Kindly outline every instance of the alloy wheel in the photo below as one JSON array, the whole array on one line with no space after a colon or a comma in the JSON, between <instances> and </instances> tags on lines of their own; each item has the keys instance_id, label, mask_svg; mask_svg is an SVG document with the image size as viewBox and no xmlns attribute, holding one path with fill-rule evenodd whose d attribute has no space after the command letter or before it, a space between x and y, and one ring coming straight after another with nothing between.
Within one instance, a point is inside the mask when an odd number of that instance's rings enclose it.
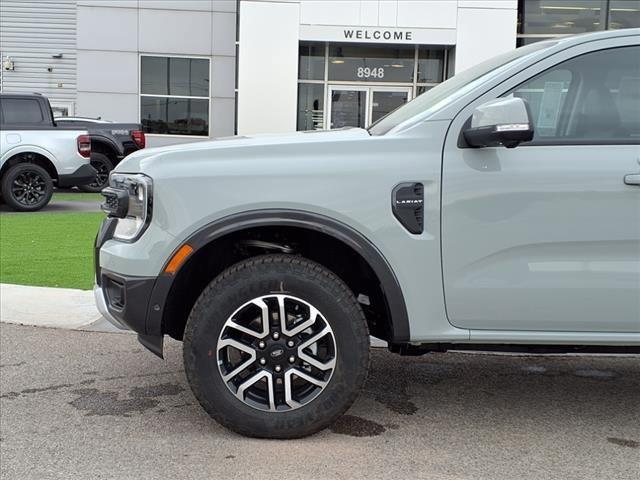
<instances>
[{"instance_id":1,"label":"alloy wheel","mask_svg":"<svg viewBox=\"0 0 640 480\"><path fill-rule=\"evenodd\" d=\"M323 315L309 303L299 298L288 295L268 295L253 299L240 307L227 319L221 331L216 352L219 371L222 379L233 395L250 407L269 412L286 412L306 405L319 395L329 383L336 365L337 350L333 330Z\"/></svg>"},{"instance_id":2,"label":"alloy wheel","mask_svg":"<svg viewBox=\"0 0 640 480\"><path fill-rule=\"evenodd\" d=\"M97 171L95 178L93 182L89 184L90 187L99 188L106 187L108 183L109 176L110 170L108 166L102 161L91 160L91 166Z\"/></svg>"},{"instance_id":3,"label":"alloy wheel","mask_svg":"<svg viewBox=\"0 0 640 480\"><path fill-rule=\"evenodd\" d=\"M46 194L46 181L38 172L26 170L22 172L15 177L11 186L11 191L14 198L18 203L27 206L31 206L40 202Z\"/></svg>"}]
</instances>

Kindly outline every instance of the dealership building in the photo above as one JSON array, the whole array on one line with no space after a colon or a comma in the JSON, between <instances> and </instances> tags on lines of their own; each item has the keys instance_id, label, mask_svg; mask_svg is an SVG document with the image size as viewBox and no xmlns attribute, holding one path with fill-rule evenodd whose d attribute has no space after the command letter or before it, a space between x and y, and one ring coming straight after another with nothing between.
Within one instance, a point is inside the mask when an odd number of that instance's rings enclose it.
<instances>
[{"instance_id":1,"label":"dealership building","mask_svg":"<svg viewBox=\"0 0 640 480\"><path fill-rule=\"evenodd\" d=\"M150 146L241 134L270 133L369 125L382 116L449 77L488 58L534 41L584 32L640 26L640 0L152 0L0 0L0 87L3 92L40 92L49 98L57 114L96 117L118 121L143 123Z\"/></svg>"}]
</instances>

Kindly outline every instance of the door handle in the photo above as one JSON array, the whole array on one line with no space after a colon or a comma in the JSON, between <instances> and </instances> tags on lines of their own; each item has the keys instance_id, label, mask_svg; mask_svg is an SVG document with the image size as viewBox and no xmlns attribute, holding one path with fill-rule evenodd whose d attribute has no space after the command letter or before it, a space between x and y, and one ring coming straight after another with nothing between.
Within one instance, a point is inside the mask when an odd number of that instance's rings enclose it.
<instances>
[{"instance_id":1,"label":"door handle","mask_svg":"<svg viewBox=\"0 0 640 480\"><path fill-rule=\"evenodd\" d=\"M640 186L640 173L636 173L638 174L629 174L625 175L624 179L624 183L628 185L636 185Z\"/></svg>"}]
</instances>

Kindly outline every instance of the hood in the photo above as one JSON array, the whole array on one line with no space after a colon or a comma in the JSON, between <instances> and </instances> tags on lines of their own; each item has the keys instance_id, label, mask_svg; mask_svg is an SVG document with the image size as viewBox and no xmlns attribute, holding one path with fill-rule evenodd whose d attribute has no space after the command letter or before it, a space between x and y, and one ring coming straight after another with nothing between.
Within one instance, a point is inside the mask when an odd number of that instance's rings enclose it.
<instances>
[{"instance_id":1,"label":"hood","mask_svg":"<svg viewBox=\"0 0 640 480\"><path fill-rule=\"evenodd\" d=\"M182 156L205 156L209 159L224 158L224 153L231 149L235 150L244 148L265 147L273 147L308 143L313 144L328 142L339 142L366 138L370 136L367 130L359 128L344 128L344 129L298 132L287 134L266 134L225 137L207 141L200 141L161 147L148 148L137 151L127 157L116 166L115 171L132 173L143 172L153 166L153 162L160 162L164 159L175 159L177 155Z\"/></svg>"}]
</instances>

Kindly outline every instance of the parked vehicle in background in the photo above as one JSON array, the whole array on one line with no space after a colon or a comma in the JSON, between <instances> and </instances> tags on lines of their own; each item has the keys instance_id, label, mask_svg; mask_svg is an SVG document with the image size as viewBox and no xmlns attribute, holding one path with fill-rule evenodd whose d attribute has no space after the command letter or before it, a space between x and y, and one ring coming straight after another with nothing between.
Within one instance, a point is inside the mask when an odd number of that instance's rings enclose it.
<instances>
[{"instance_id":1,"label":"parked vehicle in background","mask_svg":"<svg viewBox=\"0 0 640 480\"><path fill-rule=\"evenodd\" d=\"M106 120L81 117L55 117L55 123L59 126L81 127L88 130L91 140L91 164L97 171L95 181L87 185L81 185L80 189L89 192L98 192L108 185L109 172L126 156L146 146L146 139L141 124L131 123L118 123Z\"/></svg>"},{"instance_id":2,"label":"parked vehicle in background","mask_svg":"<svg viewBox=\"0 0 640 480\"><path fill-rule=\"evenodd\" d=\"M46 98L36 94L9 94L1 93L0 98L0 191L4 202L16 211L36 211L47 205L51 198L54 185L65 187L88 184L94 180L97 171L89 164L91 152L91 141L86 129L57 127L52 122L51 106Z\"/></svg>"},{"instance_id":3,"label":"parked vehicle in background","mask_svg":"<svg viewBox=\"0 0 640 480\"><path fill-rule=\"evenodd\" d=\"M325 427L346 411L365 382L369 361L369 334L387 341L391 351L407 355L456 349L556 352L640 352L640 29L604 32L537 43L507 53L462 72L385 117L366 130L357 128L274 136L257 136L154 149L129 156L112 174L103 209L109 212L96 239L97 285L95 292L99 310L115 324L136 331L142 344L161 357L164 334L183 341L185 370L194 394L206 411L220 423L247 436L287 438L305 436Z\"/></svg>"}]
</instances>

